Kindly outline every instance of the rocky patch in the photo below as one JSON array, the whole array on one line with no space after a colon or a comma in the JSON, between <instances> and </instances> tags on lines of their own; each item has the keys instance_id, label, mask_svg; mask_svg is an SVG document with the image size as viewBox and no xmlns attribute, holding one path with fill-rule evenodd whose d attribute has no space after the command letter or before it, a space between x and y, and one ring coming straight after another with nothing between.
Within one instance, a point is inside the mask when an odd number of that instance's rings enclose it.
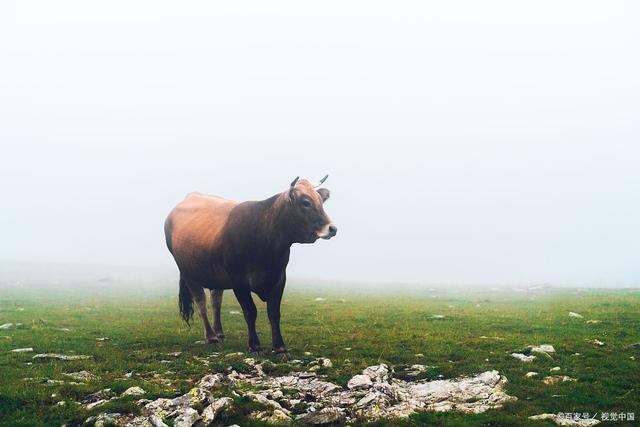
<instances>
[{"instance_id":1,"label":"rocky patch","mask_svg":"<svg viewBox=\"0 0 640 427\"><path fill-rule=\"evenodd\" d=\"M271 424L287 424L293 422L310 425L334 425L381 418L404 418L417 411L458 411L466 413L480 413L517 399L504 393L504 386L507 380L496 371L487 371L477 375L453 379L431 381L423 380L407 380L394 377L394 370L383 364L368 367L349 380L346 388L328 381L311 368L317 367L331 367L332 362L324 357L293 365L307 370L281 375L267 375L261 366L269 361L258 363L253 359L243 360L251 368L240 373L234 370L206 375L186 394L172 398L160 398L152 401L143 399L139 401L142 415L101 414L87 420L86 425L98 425L107 418L111 424L126 426L161 426L169 424L182 427L205 426L218 423L225 415L232 414L236 406L235 399L250 400L256 409L248 415L253 419ZM84 399L85 406L95 407L114 397L110 390L103 390ZM410 367L416 371L424 370L423 364Z\"/></svg>"}]
</instances>

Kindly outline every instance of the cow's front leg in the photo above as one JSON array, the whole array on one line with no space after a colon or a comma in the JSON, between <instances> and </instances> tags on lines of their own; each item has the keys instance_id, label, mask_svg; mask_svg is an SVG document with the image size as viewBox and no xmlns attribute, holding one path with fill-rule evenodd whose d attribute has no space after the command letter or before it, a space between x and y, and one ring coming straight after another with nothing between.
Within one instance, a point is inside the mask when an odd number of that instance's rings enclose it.
<instances>
[{"instance_id":1,"label":"cow's front leg","mask_svg":"<svg viewBox=\"0 0 640 427\"><path fill-rule=\"evenodd\" d=\"M257 336L255 324L257 315L257 310L249 289L234 289L234 293L243 311L246 323L247 323L249 339L248 338L249 352L253 355L263 355L258 336Z\"/></svg>"},{"instance_id":2,"label":"cow's front leg","mask_svg":"<svg viewBox=\"0 0 640 427\"><path fill-rule=\"evenodd\" d=\"M281 334L280 327L280 309L282 296L284 288L284 282L267 302L267 310L272 332L272 346L274 354L287 354L288 352Z\"/></svg>"},{"instance_id":3,"label":"cow's front leg","mask_svg":"<svg viewBox=\"0 0 640 427\"><path fill-rule=\"evenodd\" d=\"M221 321L221 307L223 294L224 290L220 289L214 289L209 293L211 293L213 314L214 318L214 323L213 327L216 337L220 340L224 340L225 336L222 328Z\"/></svg>"}]
</instances>

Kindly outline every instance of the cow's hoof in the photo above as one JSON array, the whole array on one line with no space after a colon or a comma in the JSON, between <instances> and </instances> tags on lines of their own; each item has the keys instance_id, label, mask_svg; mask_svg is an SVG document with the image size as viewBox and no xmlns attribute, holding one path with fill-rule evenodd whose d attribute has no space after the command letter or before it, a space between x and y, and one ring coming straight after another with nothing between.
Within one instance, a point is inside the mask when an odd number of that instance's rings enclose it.
<instances>
[{"instance_id":1,"label":"cow's hoof","mask_svg":"<svg viewBox=\"0 0 640 427\"><path fill-rule=\"evenodd\" d=\"M249 352L249 354L252 356L264 356L265 354L263 350L259 348L257 349L251 349L250 347Z\"/></svg>"},{"instance_id":2,"label":"cow's hoof","mask_svg":"<svg viewBox=\"0 0 640 427\"><path fill-rule=\"evenodd\" d=\"M216 344L221 342L222 340L215 336L213 337L209 337L205 340L207 344Z\"/></svg>"},{"instance_id":3,"label":"cow's hoof","mask_svg":"<svg viewBox=\"0 0 640 427\"><path fill-rule=\"evenodd\" d=\"M285 355L289 354L288 353L288 351L286 347L276 347L278 348L273 348L272 352L275 354L280 355L284 354Z\"/></svg>"},{"instance_id":4,"label":"cow's hoof","mask_svg":"<svg viewBox=\"0 0 640 427\"><path fill-rule=\"evenodd\" d=\"M225 337L224 333L218 333L217 335L216 333L216 338L220 341L224 341Z\"/></svg>"}]
</instances>

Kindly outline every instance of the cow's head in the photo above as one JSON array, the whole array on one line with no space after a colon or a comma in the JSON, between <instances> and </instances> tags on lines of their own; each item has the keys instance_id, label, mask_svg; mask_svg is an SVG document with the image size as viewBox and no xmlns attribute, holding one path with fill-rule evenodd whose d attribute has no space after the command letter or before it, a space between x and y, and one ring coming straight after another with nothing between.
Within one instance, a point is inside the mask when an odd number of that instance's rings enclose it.
<instances>
[{"instance_id":1,"label":"cow's head","mask_svg":"<svg viewBox=\"0 0 640 427\"><path fill-rule=\"evenodd\" d=\"M318 238L329 239L336 235L338 229L325 212L323 208L323 203L329 198L330 194L329 190L325 188L316 189L327 179L328 174L317 183L313 183L305 179L300 179L297 176L292 182L286 196L290 214L288 220L294 241L300 243L314 243Z\"/></svg>"}]
</instances>

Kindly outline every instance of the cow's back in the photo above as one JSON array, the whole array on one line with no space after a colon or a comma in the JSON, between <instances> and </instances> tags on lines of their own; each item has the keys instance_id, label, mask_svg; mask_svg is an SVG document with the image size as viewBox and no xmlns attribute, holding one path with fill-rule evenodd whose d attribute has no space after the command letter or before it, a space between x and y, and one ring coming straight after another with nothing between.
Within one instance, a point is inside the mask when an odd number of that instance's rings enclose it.
<instances>
[{"instance_id":1,"label":"cow's back","mask_svg":"<svg viewBox=\"0 0 640 427\"><path fill-rule=\"evenodd\" d=\"M168 248L173 255L181 272L196 279L206 276L211 260L219 250L222 233L231 210L239 203L215 196L198 193L190 193L170 213L165 223L165 234Z\"/></svg>"}]
</instances>

